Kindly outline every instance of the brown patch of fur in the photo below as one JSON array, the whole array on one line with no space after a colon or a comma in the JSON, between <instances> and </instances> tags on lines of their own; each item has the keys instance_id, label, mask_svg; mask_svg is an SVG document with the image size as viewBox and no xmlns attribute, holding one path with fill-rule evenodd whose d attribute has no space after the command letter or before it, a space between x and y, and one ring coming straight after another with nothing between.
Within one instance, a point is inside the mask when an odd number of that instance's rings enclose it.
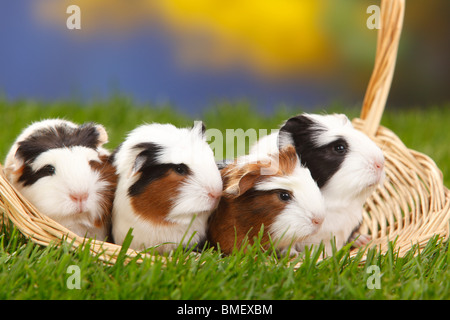
<instances>
[{"instance_id":1,"label":"brown patch of fur","mask_svg":"<svg viewBox=\"0 0 450 320\"><path fill-rule=\"evenodd\" d=\"M145 219L156 223L168 225L169 224L173 224L165 219L173 204L173 200L179 193L178 188L180 184L185 178L185 177L176 173L172 170L169 170L163 177L151 183L146 186L144 192L143 192L136 196L131 197L131 204L135 212Z\"/></svg>"},{"instance_id":2,"label":"brown patch of fur","mask_svg":"<svg viewBox=\"0 0 450 320\"><path fill-rule=\"evenodd\" d=\"M221 251L230 255L235 245L239 248L247 237L249 243L253 243L253 239L257 236L264 224L264 232L261 240L262 244L266 244L266 249L269 242L269 235L267 230L273 222L278 213L283 210L286 205L278 197L277 192L265 191L258 191L250 190L243 195L234 199L227 198L223 198L219 204L218 209L210 216L207 236L208 240L214 245L220 244Z\"/></svg>"},{"instance_id":3,"label":"brown patch of fur","mask_svg":"<svg viewBox=\"0 0 450 320\"><path fill-rule=\"evenodd\" d=\"M288 175L292 173L295 169L298 164L298 157L294 146L289 145L281 150L279 154L279 171L284 175Z\"/></svg>"},{"instance_id":4,"label":"brown patch of fur","mask_svg":"<svg viewBox=\"0 0 450 320\"><path fill-rule=\"evenodd\" d=\"M291 174L298 164L298 159L294 147L290 146L280 151L278 159L278 166L276 171L271 175L261 175L261 168L270 168L270 164L264 163L250 163L239 167L235 164L231 164L221 171L224 183L224 193L221 199L218 207L212 214L209 220L209 224L207 234L208 241L215 245L219 244L222 251L226 254L230 254L235 246L240 247L246 236L251 244L255 236L256 238L263 224L264 226L264 231L262 239L262 243L268 243L269 236L267 231L277 215L284 209L286 203L279 199L278 192L274 191L258 191L253 189L256 183L274 176L282 176Z\"/></svg>"},{"instance_id":5,"label":"brown patch of fur","mask_svg":"<svg viewBox=\"0 0 450 320\"><path fill-rule=\"evenodd\" d=\"M102 216L94 222L95 227L100 228L106 225L109 231L108 238L110 238L111 216L115 192L117 185L117 180L118 178L116 174L115 169L109 160L108 156L105 155L100 157L101 162L94 161L90 161L90 165L93 170L99 172L101 177L100 179L107 182L108 186L101 191L101 197L102 199L100 204L102 208Z\"/></svg>"}]
</instances>

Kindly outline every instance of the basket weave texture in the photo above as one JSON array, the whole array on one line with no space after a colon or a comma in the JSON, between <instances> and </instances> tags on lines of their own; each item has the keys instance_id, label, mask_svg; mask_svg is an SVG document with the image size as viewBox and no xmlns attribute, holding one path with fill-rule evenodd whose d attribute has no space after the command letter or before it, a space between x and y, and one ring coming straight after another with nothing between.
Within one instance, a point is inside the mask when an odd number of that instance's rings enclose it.
<instances>
[{"instance_id":1,"label":"basket weave texture","mask_svg":"<svg viewBox=\"0 0 450 320\"><path fill-rule=\"evenodd\" d=\"M444 186L442 173L431 158L419 152L408 149L396 135L388 129L379 125L386 103L394 71L403 20L405 0L381 0L381 27L378 33L377 48L374 69L365 96L360 117L353 120L354 126L366 134L382 149L385 156L386 179L383 186L379 187L365 204L361 232L371 234L373 239L368 246L377 248L382 252L387 252L390 241L395 241L395 248L402 257L414 245L425 246L429 239L437 235L448 240L449 232L450 206L450 191ZM36 243L46 246L52 243L57 244L63 241L72 242L74 249L86 243L86 239L80 237L41 213L9 184L0 165L0 221L3 216L9 219L23 234ZM122 247L111 243L94 240L90 244L90 251L107 263L116 263ZM140 255L137 261L144 259L152 259L152 255L140 253L128 248L125 256L130 259Z\"/></svg>"}]
</instances>

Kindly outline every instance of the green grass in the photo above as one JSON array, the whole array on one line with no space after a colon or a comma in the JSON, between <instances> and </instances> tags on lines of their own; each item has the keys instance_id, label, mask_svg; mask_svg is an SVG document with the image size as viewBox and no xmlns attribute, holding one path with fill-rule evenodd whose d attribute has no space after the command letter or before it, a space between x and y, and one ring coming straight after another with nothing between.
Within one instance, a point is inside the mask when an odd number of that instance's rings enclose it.
<instances>
[{"instance_id":1,"label":"green grass","mask_svg":"<svg viewBox=\"0 0 450 320\"><path fill-rule=\"evenodd\" d=\"M449 242L434 239L416 256L414 250L401 259L393 249L383 256L375 251L369 251L366 262L359 256L350 259L348 247L343 249L323 261L318 262L319 254L315 252L306 255L299 269L294 271L293 264L289 265L287 259L260 250L258 245L252 246L247 253L239 251L228 257L222 257L215 251L209 249L199 254L179 249L172 254L172 260L166 263L163 256L156 255L154 261L146 260L140 264L133 262L108 266L89 253L88 248L70 250L70 243L57 247L42 247L29 241L15 229L9 230L2 228L0 232L0 299L260 299L450 299ZM10 145L21 130L32 121L50 117L61 117L78 122L95 121L104 124L110 135L109 149L119 144L127 132L143 122L170 122L180 126L190 126L195 118L176 112L171 107L134 106L132 100L120 96L108 101L101 101L83 106L78 102L60 102L49 105L27 101L7 102L0 99L0 111L2 122L0 129L0 159L4 159ZM449 149L450 132L447 127L450 122L450 105L423 110L419 109L394 111L387 109L383 117L382 124L393 130L408 147L427 154L433 158L443 172L446 186L450 185L450 156ZM273 116L262 116L246 104L214 106L198 118L204 120L208 128L226 129L277 128L278 124L289 116L302 110L279 109ZM80 289L68 289L72 273L68 272L73 265L80 268ZM372 273L368 272L374 264L380 271L380 289L369 289ZM333 107L330 111L346 112L351 118L358 115L358 110Z\"/></svg>"}]
</instances>

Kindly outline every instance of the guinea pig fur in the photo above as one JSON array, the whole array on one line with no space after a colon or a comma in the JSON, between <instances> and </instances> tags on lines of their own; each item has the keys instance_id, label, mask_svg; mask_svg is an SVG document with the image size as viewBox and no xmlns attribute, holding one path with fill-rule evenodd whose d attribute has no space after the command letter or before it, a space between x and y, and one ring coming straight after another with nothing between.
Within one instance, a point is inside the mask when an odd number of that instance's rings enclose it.
<instances>
[{"instance_id":1,"label":"guinea pig fur","mask_svg":"<svg viewBox=\"0 0 450 320\"><path fill-rule=\"evenodd\" d=\"M302 162L310 171L313 178L317 183L324 197L327 209L327 215L320 231L315 235L308 239L316 243L323 241L327 252L331 252L331 241L335 240L337 250L354 238L362 220L362 209L366 200L375 189L384 179L384 155L378 146L364 134L353 127L349 119L344 114L319 115L306 113L288 119L281 127L279 131L263 138L251 148L250 153L259 154L269 153L288 145L293 145ZM366 236L361 236L362 241L357 244L365 244L370 238Z\"/></svg>"},{"instance_id":2,"label":"guinea pig fur","mask_svg":"<svg viewBox=\"0 0 450 320\"><path fill-rule=\"evenodd\" d=\"M69 121L58 119L49 119L34 123L25 129L18 137L11 148L5 160L5 174L14 187L41 212L80 236L85 236L105 240L110 232L110 223L112 206L117 178L113 167L108 161L109 156L108 151L101 146L107 142L108 136L103 126L92 123L77 125Z\"/></svg>"},{"instance_id":3,"label":"guinea pig fur","mask_svg":"<svg viewBox=\"0 0 450 320\"><path fill-rule=\"evenodd\" d=\"M288 146L276 154L263 158L259 158L256 162L250 157L243 157L234 164L229 165L221 171L224 183L224 191L218 207L210 217L207 235L208 242L215 246L220 246L221 251L226 254L232 253L234 247L240 247L246 238L250 244L264 226L262 244L268 248L271 239L276 248L284 254L290 249L290 254L293 255L305 248L295 245L300 241L304 241L319 231L325 215L325 205L321 192L312 178L309 170L301 166L294 147Z\"/></svg>"},{"instance_id":4,"label":"guinea pig fur","mask_svg":"<svg viewBox=\"0 0 450 320\"><path fill-rule=\"evenodd\" d=\"M116 196L113 208L113 238L116 243L121 244L131 227L133 237L130 248L138 250L154 247L160 252L171 251L179 245L190 245L204 241L207 219L212 211L216 208L222 193L222 180L214 159L214 154L206 141L203 124L197 121L192 128L178 128L170 124L161 124L157 123L142 125L131 132L113 155L113 163L119 176Z\"/></svg>"}]
</instances>

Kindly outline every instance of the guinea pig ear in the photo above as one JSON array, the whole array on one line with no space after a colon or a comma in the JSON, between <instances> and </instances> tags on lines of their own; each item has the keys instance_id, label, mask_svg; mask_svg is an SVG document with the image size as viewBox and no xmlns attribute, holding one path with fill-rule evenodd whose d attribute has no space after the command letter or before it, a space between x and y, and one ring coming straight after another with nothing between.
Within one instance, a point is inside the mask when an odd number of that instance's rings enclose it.
<instances>
[{"instance_id":1,"label":"guinea pig ear","mask_svg":"<svg viewBox=\"0 0 450 320\"><path fill-rule=\"evenodd\" d=\"M284 125L280 128L280 131L284 132L288 132L292 134L306 129L311 127L314 123L314 121L304 114L293 117L292 117L286 121Z\"/></svg>"},{"instance_id":2,"label":"guinea pig ear","mask_svg":"<svg viewBox=\"0 0 450 320\"><path fill-rule=\"evenodd\" d=\"M143 166L147 160L147 157L143 155L138 155L134 162L130 175L131 176L133 176L139 172L139 171Z\"/></svg>"},{"instance_id":3,"label":"guinea pig ear","mask_svg":"<svg viewBox=\"0 0 450 320\"><path fill-rule=\"evenodd\" d=\"M92 122L82 123L78 128L78 139L82 141L77 141L82 145L86 145L92 148L96 147L99 148L104 144L108 142L108 135L103 125ZM96 135L92 135L95 131Z\"/></svg>"},{"instance_id":4,"label":"guinea pig ear","mask_svg":"<svg viewBox=\"0 0 450 320\"><path fill-rule=\"evenodd\" d=\"M255 185L257 178L260 176L258 172L252 171L248 171L233 181L228 181L230 182L227 188L225 188L224 193L235 197L238 197L246 192Z\"/></svg>"},{"instance_id":5,"label":"guinea pig ear","mask_svg":"<svg viewBox=\"0 0 450 320\"><path fill-rule=\"evenodd\" d=\"M23 170L25 163L24 159L16 152L13 158L12 159L12 163L5 167L4 170L6 175L8 176L11 174L17 174L21 172Z\"/></svg>"},{"instance_id":6,"label":"guinea pig ear","mask_svg":"<svg viewBox=\"0 0 450 320\"><path fill-rule=\"evenodd\" d=\"M136 157L130 172L129 177L134 175L140 171L144 166L149 166L158 164L158 157L161 153L163 149L163 146L153 143L140 143L136 145L131 149L137 150L139 152Z\"/></svg>"},{"instance_id":7,"label":"guinea pig ear","mask_svg":"<svg viewBox=\"0 0 450 320\"><path fill-rule=\"evenodd\" d=\"M289 144L294 144L297 137L300 136L313 125L313 121L305 115L297 115L299 116L292 117L286 121L284 125L279 129L278 144L279 148L284 147Z\"/></svg>"},{"instance_id":8,"label":"guinea pig ear","mask_svg":"<svg viewBox=\"0 0 450 320\"><path fill-rule=\"evenodd\" d=\"M108 142L108 135L105 128L100 124L96 124L95 126L96 130L98 133L98 142L97 147L99 147Z\"/></svg>"},{"instance_id":9,"label":"guinea pig ear","mask_svg":"<svg viewBox=\"0 0 450 320\"><path fill-rule=\"evenodd\" d=\"M349 123L350 121L348 117L346 116L348 115L342 114L334 114L334 116L339 117L337 118L341 119L342 123L345 125Z\"/></svg>"},{"instance_id":10,"label":"guinea pig ear","mask_svg":"<svg viewBox=\"0 0 450 320\"><path fill-rule=\"evenodd\" d=\"M194 126L193 124L192 130L197 131L201 137L205 137L206 128L203 122L204 121L194 121Z\"/></svg>"}]
</instances>

